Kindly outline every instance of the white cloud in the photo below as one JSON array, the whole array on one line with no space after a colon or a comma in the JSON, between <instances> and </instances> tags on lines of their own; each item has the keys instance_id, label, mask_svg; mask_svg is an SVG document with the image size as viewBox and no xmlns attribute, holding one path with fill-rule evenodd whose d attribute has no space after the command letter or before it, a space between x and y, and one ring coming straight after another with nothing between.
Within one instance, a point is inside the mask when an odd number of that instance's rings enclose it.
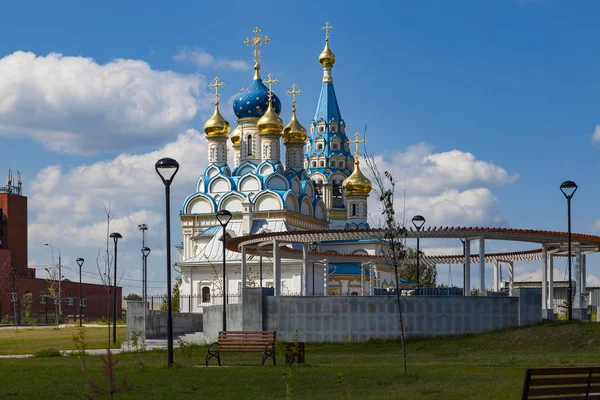
<instances>
[{"instance_id":1,"label":"white cloud","mask_svg":"<svg viewBox=\"0 0 600 400\"><path fill-rule=\"evenodd\" d=\"M510 175L506 170L490 162L476 159L473 154L456 150L446 152L434 153L431 146L423 143L409 147L406 151L375 156L374 161L378 165L380 172L389 171L396 181L395 204L400 217L405 206L407 218L420 213L426 217L428 225L480 225L487 226L504 224L504 219L498 215L498 202L489 187L510 184L519 178L517 174ZM369 204L370 210L380 210L376 195L371 195Z\"/></svg>"},{"instance_id":2,"label":"white cloud","mask_svg":"<svg viewBox=\"0 0 600 400\"><path fill-rule=\"evenodd\" d=\"M246 70L250 68L250 65L246 62L242 60L238 60L216 59L215 57L201 49L197 48L192 49L183 47L173 58L176 61L185 61L190 62L201 68L210 67L216 69L241 70Z\"/></svg>"},{"instance_id":3,"label":"white cloud","mask_svg":"<svg viewBox=\"0 0 600 400\"><path fill-rule=\"evenodd\" d=\"M117 59L102 65L90 58L65 56L55 53L44 56L37 56L33 53L19 51L0 59L0 135L27 135L42 143L50 150L71 153L81 152L92 153L99 151L121 151L142 142L146 145L158 144L175 137L197 113L201 109L210 109L210 102L206 101L208 92L199 90L205 86L205 79L199 75L184 75L168 71L153 70L145 61Z\"/></svg>"},{"instance_id":4,"label":"white cloud","mask_svg":"<svg viewBox=\"0 0 600 400\"><path fill-rule=\"evenodd\" d=\"M600 142L600 125L596 125L595 129L592 136L592 141L598 142L599 140Z\"/></svg>"}]
</instances>

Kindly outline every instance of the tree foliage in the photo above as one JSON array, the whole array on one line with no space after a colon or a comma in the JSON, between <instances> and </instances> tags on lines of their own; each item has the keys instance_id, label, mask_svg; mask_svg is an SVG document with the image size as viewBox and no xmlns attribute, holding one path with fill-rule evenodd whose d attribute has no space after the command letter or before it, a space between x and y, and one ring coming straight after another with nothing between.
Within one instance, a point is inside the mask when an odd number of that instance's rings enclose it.
<instances>
[{"instance_id":1,"label":"tree foliage","mask_svg":"<svg viewBox=\"0 0 600 400\"><path fill-rule=\"evenodd\" d=\"M127 294L124 298L124 300L137 301L141 301L143 300L141 296L135 293L129 293L131 294Z\"/></svg>"},{"instance_id":2,"label":"tree foliage","mask_svg":"<svg viewBox=\"0 0 600 400\"><path fill-rule=\"evenodd\" d=\"M421 261L419 267L419 283L421 287L435 287L437 280L437 270L435 265L429 264L422 262L425 254L422 250L421 253ZM399 267L399 273L400 277L411 282L417 282L417 267L416 262L410 262L404 261ZM406 258L412 260L416 260L416 249L410 248L406 248Z\"/></svg>"},{"instance_id":3,"label":"tree foliage","mask_svg":"<svg viewBox=\"0 0 600 400\"><path fill-rule=\"evenodd\" d=\"M180 312L180 305L181 287L181 283L177 280L176 283L172 289L171 300L171 312ZM163 311L168 311L168 297L164 295L160 310Z\"/></svg>"}]
</instances>

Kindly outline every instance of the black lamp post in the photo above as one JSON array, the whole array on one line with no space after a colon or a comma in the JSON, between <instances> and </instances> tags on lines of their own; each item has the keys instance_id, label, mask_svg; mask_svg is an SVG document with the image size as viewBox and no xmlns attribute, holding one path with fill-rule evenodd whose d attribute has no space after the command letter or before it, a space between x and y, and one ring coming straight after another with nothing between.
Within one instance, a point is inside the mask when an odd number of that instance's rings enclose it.
<instances>
[{"instance_id":1,"label":"black lamp post","mask_svg":"<svg viewBox=\"0 0 600 400\"><path fill-rule=\"evenodd\" d=\"M148 229L148 228L147 224L139 224L138 227L139 230L142 231L142 281L143 285L142 290L142 297L145 302L146 298L145 289L146 288L145 283L144 285L146 273L145 272L145 259L143 254L145 246L145 233Z\"/></svg>"},{"instance_id":2,"label":"black lamp post","mask_svg":"<svg viewBox=\"0 0 600 400\"><path fill-rule=\"evenodd\" d=\"M573 196L578 188L577 184L572 181L564 181L560 187L561 192L562 192L567 200L568 210L568 270L569 274L568 299L568 309L569 321L572 321L572 303L573 299L572 292L572 276L571 243L571 200Z\"/></svg>"},{"instance_id":3,"label":"black lamp post","mask_svg":"<svg viewBox=\"0 0 600 400\"><path fill-rule=\"evenodd\" d=\"M84 259L80 257L76 259L76 261L79 267L79 311L80 327L82 327L82 266L84 263Z\"/></svg>"},{"instance_id":4,"label":"black lamp post","mask_svg":"<svg viewBox=\"0 0 600 400\"><path fill-rule=\"evenodd\" d=\"M144 301L147 301L147 258L151 251L149 247L143 247L141 250L143 258L143 289L143 296L142 296Z\"/></svg>"},{"instance_id":5,"label":"black lamp post","mask_svg":"<svg viewBox=\"0 0 600 400\"><path fill-rule=\"evenodd\" d=\"M312 295L314 296L315 279L314 266L315 268L315 263L313 260L312 265ZM309 247L312 252L316 252L318 248L318 243L314 242L313 242L309 244Z\"/></svg>"},{"instance_id":6,"label":"black lamp post","mask_svg":"<svg viewBox=\"0 0 600 400\"><path fill-rule=\"evenodd\" d=\"M113 344L116 344L116 331L117 309L117 295L116 297L117 289L117 243L120 238L122 238L121 234L117 232L110 233L110 236L114 241L114 270L113 293Z\"/></svg>"},{"instance_id":7,"label":"black lamp post","mask_svg":"<svg viewBox=\"0 0 600 400\"><path fill-rule=\"evenodd\" d=\"M226 263L226 227L231 219L233 214L227 210L221 210L216 213L216 217L222 227L223 241L223 267L222 265L223 273L223 331L226 331L226 316L227 294L227 286Z\"/></svg>"},{"instance_id":8,"label":"black lamp post","mask_svg":"<svg viewBox=\"0 0 600 400\"><path fill-rule=\"evenodd\" d=\"M417 237L417 257L416 261L417 283L417 293L419 292L420 284L420 239L421 238ZM425 222L426 221L424 217L420 215L417 215L412 218L412 222L418 233L423 226Z\"/></svg>"},{"instance_id":9,"label":"black lamp post","mask_svg":"<svg viewBox=\"0 0 600 400\"><path fill-rule=\"evenodd\" d=\"M168 367L173 366L173 336L172 321L171 298L171 258L170 235L170 186L179 168L179 165L177 161L171 158L162 158L155 163L155 169L165 186L166 208L166 245L167 267L167 313L168 353Z\"/></svg>"}]
</instances>

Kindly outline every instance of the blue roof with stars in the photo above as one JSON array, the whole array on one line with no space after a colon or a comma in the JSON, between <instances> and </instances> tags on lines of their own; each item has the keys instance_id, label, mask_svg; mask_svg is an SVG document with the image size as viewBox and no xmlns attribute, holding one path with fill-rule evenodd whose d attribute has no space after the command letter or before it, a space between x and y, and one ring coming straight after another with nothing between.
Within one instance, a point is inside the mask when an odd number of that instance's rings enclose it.
<instances>
[{"instance_id":1,"label":"blue roof with stars","mask_svg":"<svg viewBox=\"0 0 600 400\"><path fill-rule=\"evenodd\" d=\"M233 110L238 119L247 118L260 118L266 111L268 107L268 89L261 79L255 79L250 86L236 97L233 103ZM280 114L281 110L281 104L279 99L273 92L272 101L272 107L277 114Z\"/></svg>"}]
</instances>

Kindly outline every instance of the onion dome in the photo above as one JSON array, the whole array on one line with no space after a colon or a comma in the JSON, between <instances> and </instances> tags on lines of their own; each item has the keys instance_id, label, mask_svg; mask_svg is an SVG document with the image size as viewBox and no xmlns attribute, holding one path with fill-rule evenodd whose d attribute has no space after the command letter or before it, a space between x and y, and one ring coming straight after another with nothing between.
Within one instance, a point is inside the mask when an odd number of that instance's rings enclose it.
<instances>
[{"instance_id":1,"label":"onion dome","mask_svg":"<svg viewBox=\"0 0 600 400\"><path fill-rule=\"evenodd\" d=\"M292 115L292 117L288 125L284 128L283 139L285 144L292 143L305 143L307 136L307 131L300 123L297 119L296 115L296 111L294 108Z\"/></svg>"},{"instance_id":2,"label":"onion dome","mask_svg":"<svg viewBox=\"0 0 600 400\"><path fill-rule=\"evenodd\" d=\"M322 67L331 67L335 64L336 58L334 54L330 49L327 38L326 43L324 49L320 54L319 57L319 62L321 63Z\"/></svg>"},{"instance_id":3,"label":"onion dome","mask_svg":"<svg viewBox=\"0 0 600 400\"><path fill-rule=\"evenodd\" d=\"M236 147L240 145L241 135L241 129L239 125L231 132L230 137L230 139L234 147Z\"/></svg>"},{"instance_id":4,"label":"onion dome","mask_svg":"<svg viewBox=\"0 0 600 400\"><path fill-rule=\"evenodd\" d=\"M362 173L360 169L358 159L355 163L355 167L353 173L347 178L342 182L342 187L345 192L347 196L358 195L368 195L372 189L372 184L370 180Z\"/></svg>"},{"instance_id":5,"label":"onion dome","mask_svg":"<svg viewBox=\"0 0 600 400\"><path fill-rule=\"evenodd\" d=\"M257 121L257 126L261 134L280 134L284 126L283 121L274 110L273 106L271 101L269 101L267 110L261 118Z\"/></svg>"},{"instance_id":6,"label":"onion dome","mask_svg":"<svg viewBox=\"0 0 600 400\"><path fill-rule=\"evenodd\" d=\"M236 97L233 103L233 110L238 119L251 118L259 118L264 115L268 107L269 90L260 78L254 80L250 86ZM272 96L272 105L273 111L278 115L281 111L281 104L279 99L274 93Z\"/></svg>"},{"instance_id":7,"label":"onion dome","mask_svg":"<svg viewBox=\"0 0 600 400\"><path fill-rule=\"evenodd\" d=\"M230 125L228 121L224 119L219 110L219 104L217 101L215 104L215 110L212 116L205 122L204 126L204 130L208 137L223 136L227 136L230 130Z\"/></svg>"}]
</instances>

